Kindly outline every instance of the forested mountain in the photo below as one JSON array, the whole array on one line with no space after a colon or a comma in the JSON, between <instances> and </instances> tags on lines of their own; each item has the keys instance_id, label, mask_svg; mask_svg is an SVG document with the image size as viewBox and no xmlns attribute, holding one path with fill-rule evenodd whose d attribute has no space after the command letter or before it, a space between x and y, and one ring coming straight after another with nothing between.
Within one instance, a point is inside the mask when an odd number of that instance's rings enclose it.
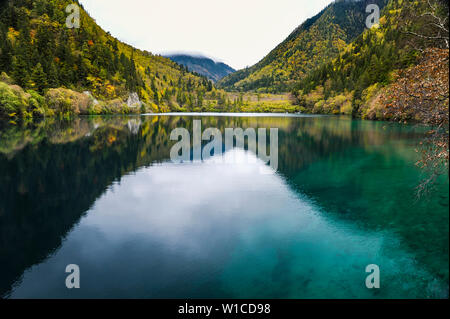
<instances>
[{"instance_id":1,"label":"forested mountain","mask_svg":"<svg viewBox=\"0 0 450 319\"><path fill-rule=\"evenodd\" d=\"M291 33L288 38L279 45L262 60L252 67L234 73L226 77L219 82L220 86L228 90L247 91L254 90L260 92L284 92L289 91L293 84L304 77L309 71L336 56L366 28L366 8L368 4L377 4L381 10L386 4L388 0L337 0L323 10L319 14L308 20Z\"/></svg>"},{"instance_id":2,"label":"forested mountain","mask_svg":"<svg viewBox=\"0 0 450 319\"><path fill-rule=\"evenodd\" d=\"M189 71L205 76L209 79L215 82L232 73L236 71L232 68L226 64L221 62L217 62L209 58L201 56L196 56L185 54L174 54L172 55L167 55L167 57L176 62L187 67Z\"/></svg>"},{"instance_id":3,"label":"forested mountain","mask_svg":"<svg viewBox=\"0 0 450 319\"><path fill-rule=\"evenodd\" d=\"M24 117L47 112L47 106L58 112L71 111L71 106L78 105L73 113L99 113L106 108L126 109L126 103L131 93L137 93L141 107L149 111L162 111L173 110L196 104L198 96L212 90L212 83L204 77L192 74L185 68L167 58L155 55L149 52L138 50L121 42L100 28L77 1L61 0L11 0L0 2L0 73L3 72L0 81L0 115L21 113ZM68 15L66 11L67 5L77 3L81 9L80 28L69 28L65 25ZM94 104L78 93L83 91L90 91L93 97L106 101L112 101L108 105ZM135 94L132 100L138 101ZM45 95L45 100L39 95Z\"/></svg>"},{"instance_id":4,"label":"forested mountain","mask_svg":"<svg viewBox=\"0 0 450 319\"><path fill-rule=\"evenodd\" d=\"M308 75L298 82L293 91L298 100L298 104L304 106L307 111L318 113L346 113L374 119L386 119L382 112L381 94L387 96L385 88L402 76L403 70L425 63L431 58L436 65L444 63L446 57L448 65L448 7L445 1L411 1L391 0L382 13L379 25L366 30L353 42L349 45L335 58L310 71ZM423 79L437 76L428 74L422 70ZM410 112L404 111L404 120L408 116L412 116ZM441 87L445 91L445 80ZM433 78L439 83L443 81ZM441 78L445 74L438 74ZM441 30L439 24L443 23ZM428 67L429 72L433 69ZM445 69L445 65L440 65Z\"/></svg>"}]
</instances>

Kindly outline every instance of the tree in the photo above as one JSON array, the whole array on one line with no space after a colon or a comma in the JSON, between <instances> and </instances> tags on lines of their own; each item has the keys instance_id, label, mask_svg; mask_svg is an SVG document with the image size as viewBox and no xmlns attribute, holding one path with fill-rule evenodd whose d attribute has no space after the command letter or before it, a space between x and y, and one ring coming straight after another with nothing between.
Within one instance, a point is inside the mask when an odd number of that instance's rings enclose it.
<instances>
[{"instance_id":1,"label":"tree","mask_svg":"<svg viewBox=\"0 0 450 319\"><path fill-rule=\"evenodd\" d=\"M25 60L22 56L18 55L20 56L14 56L12 59L12 75L15 79L16 83L22 87L26 88L30 86L30 77L29 73L27 60Z\"/></svg>"},{"instance_id":2,"label":"tree","mask_svg":"<svg viewBox=\"0 0 450 319\"><path fill-rule=\"evenodd\" d=\"M59 82L58 69L55 63L53 62L51 62L48 77L48 83L49 87L54 88L58 87L59 86Z\"/></svg>"},{"instance_id":3,"label":"tree","mask_svg":"<svg viewBox=\"0 0 450 319\"><path fill-rule=\"evenodd\" d=\"M29 26L26 21L22 21L23 28L20 32L12 61L12 74L17 83L21 86L26 88L30 86L30 63L29 63L31 55L31 43Z\"/></svg>"},{"instance_id":4,"label":"tree","mask_svg":"<svg viewBox=\"0 0 450 319\"><path fill-rule=\"evenodd\" d=\"M0 23L0 69L9 72L11 66L13 49L10 42L6 37L6 29Z\"/></svg>"},{"instance_id":5,"label":"tree","mask_svg":"<svg viewBox=\"0 0 450 319\"><path fill-rule=\"evenodd\" d=\"M449 28L448 3L441 1L426 0L426 8L424 12L419 15L414 14L414 9L405 12L412 15L423 24L421 30L415 31L408 28L404 32L418 38L422 39L427 42L436 43L441 43L441 47L444 48L449 49Z\"/></svg>"},{"instance_id":6,"label":"tree","mask_svg":"<svg viewBox=\"0 0 450 319\"><path fill-rule=\"evenodd\" d=\"M34 69L32 74L31 79L34 85L38 90L41 93L43 93L44 89L48 87L47 76L44 71L41 64L39 62Z\"/></svg>"},{"instance_id":7,"label":"tree","mask_svg":"<svg viewBox=\"0 0 450 319\"><path fill-rule=\"evenodd\" d=\"M449 49L443 49L431 48L426 50L419 64L406 70L400 72L398 79L389 87L389 94L383 97L383 101L386 106L384 117L401 122L408 121L419 121L429 125L433 128L429 131L429 137L423 144L423 149L421 150L422 158L417 164L431 173L429 178L420 185L419 190L423 191L433 182L436 177L444 171L448 172L449 148Z\"/></svg>"}]
</instances>

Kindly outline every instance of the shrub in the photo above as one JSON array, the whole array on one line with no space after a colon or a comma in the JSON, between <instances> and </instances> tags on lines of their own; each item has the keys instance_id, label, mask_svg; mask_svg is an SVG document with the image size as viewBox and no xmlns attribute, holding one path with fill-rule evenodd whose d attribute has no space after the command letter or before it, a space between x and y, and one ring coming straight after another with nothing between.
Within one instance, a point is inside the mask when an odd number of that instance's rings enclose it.
<instances>
[{"instance_id":1,"label":"shrub","mask_svg":"<svg viewBox=\"0 0 450 319\"><path fill-rule=\"evenodd\" d=\"M14 84L14 81L4 72L3 71L0 75L0 81L5 83L8 84Z\"/></svg>"},{"instance_id":2,"label":"shrub","mask_svg":"<svg viewBox=\"0 0 450 319\"><path fill-rule=\"evenodd\" d=\"M52 109L58 114L89 114L90 107L92 106L92 102L89 96L85 94L76 92L72 90L63 88L59 88L55 89L51 89L47 92L45 96L48 106Z\"/></svg>"},{"instance_id":3,"label":"shrub","mask_svg":"<svg viewBox=\"0 0 450 319\"><path fill-rule=\"evenodd\" d=\"M48 112L48 108L46 104L45 98L40 95L36 92L32 90L28 90L27 92L29 95L28 104L29 108L31 108L33 116L40 117L42 117L46 115L52 115Z\"/></svg>"},{"instance_id":4,"label":"shrub","mask_svg":"<svg viewBox=\"0 0 450 319\"><path fill-rule=\"evenodd\" d=\"M14 113L18 113L23 105L23 102L20 96L19 97L10 86L4 82L0 82L0 116L4 117Z\"/></svg>"}]
</instances>

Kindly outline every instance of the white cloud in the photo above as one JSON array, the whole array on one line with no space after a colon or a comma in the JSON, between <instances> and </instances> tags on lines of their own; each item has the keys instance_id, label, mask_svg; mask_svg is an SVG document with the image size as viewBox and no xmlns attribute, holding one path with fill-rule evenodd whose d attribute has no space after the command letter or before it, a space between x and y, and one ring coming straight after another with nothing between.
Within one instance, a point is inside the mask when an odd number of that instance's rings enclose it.
<instances>
[{"instance_id":1,"label":"white cloud","mask_svg":"<svg viewBox=\"0 0 450 319\"><path fill-rule=\"evenodd\" d=\"M121 40L142 49L157 53L181 51L186 52L197 52L219 59L237 69L252 65L257 62L288 36L294 29L308 18L313 16L322 10L332 0L221 0L127 0L80 0L84 7L99 24L103 28Z\"/></svg>"}]
</instances>

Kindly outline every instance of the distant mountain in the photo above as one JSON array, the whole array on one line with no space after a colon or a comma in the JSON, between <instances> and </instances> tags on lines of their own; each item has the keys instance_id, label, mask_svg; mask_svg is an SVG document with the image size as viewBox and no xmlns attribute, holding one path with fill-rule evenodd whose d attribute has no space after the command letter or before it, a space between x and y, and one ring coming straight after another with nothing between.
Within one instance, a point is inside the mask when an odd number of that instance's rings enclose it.
<instances>
[{"instance_id":1,"label":"distant mountain","mask_svg":"<svg viewBox=\"0 0 450 319\"><path fill-rule=\"evenodd\" d=\"M176 62L187 67L191 72L195 72L201 75L205 76L209 79L215 82L230 74L235 72L235 70L229 66L223 63L215 61L209 58L200 56L195 56L184 54L175 54L172 55L165 56Z\"/></svg>"},{"instance_id":2,"label":"distant mountain","mask_svg":"<svg viewBox=\"0 0 450 319\"><path fill-rule=\"evenodd\" d=\"M218 85L226 90L241 91L278 92L287 92L295 82L301 79L311 70L335 57L350 43L363 32L366 27L365 20L370 13L366 13L366 7L370 4L377 4L382 9L389 0L336 0L315 16L307 20L291 33L286 40L280 44L258 63L251 67L236 72L219 81Z\"/></svg>"}]
</instances>

